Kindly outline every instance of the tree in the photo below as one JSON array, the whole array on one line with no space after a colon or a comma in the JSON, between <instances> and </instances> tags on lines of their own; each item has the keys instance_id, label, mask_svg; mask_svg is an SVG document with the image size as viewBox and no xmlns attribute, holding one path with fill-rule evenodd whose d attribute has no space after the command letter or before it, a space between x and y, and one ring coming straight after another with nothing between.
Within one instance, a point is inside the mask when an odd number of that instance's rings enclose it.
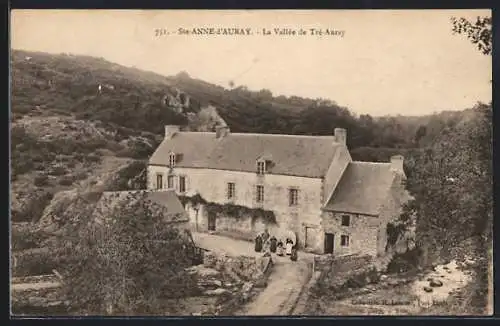
<instances>
[{"instance_id":1,"label":"tree","mask_svg":"<svg viewBox=\"0 0 500 326\"><path fill-rule=\"evenodd\" d=\"M414 140L416 144L419 144L420 140L424 137L425 137L427 133L427 129L425 125L421 125L417 130L415 134Z\"/></svg>"},{"instance_id":2,"label":"tree","mask_svg":"<svg viewBox=\"0 0 500 326\"><path fill-rule=\"evenodd\" d=\"M477 16L475 23L462 17L460 18L452 17L451 19L453 26L452 30L454 34L465 34L468 39L485 55L491 55L492 51L492 21L491 17L481 17Z\"/></svg>"},{"instance_id":3,"label":"tree","mask_svg":"<svg viewBox=\"0 0 500 326\"><path fill-rule=\"evenodd\" d=\"M92 222L80 232L73 232L73 237L65 236L64 254L70 257L67 263L68 269L63 272L65 276L64 291L73 306L98 314L148 314L165 313L162 300L168 298L178 298L188 295L194 287L195 281L184 269L191 264L185 249L189 242L175 229L166 224L161 208L147 200L144 192L130 193L125 199L113 198L105 199L98 212L92 212L99 218L96 222Z\"/></svg>"},{"instance_id":4,"label":"tree","mask_svg":"<svg viewBox=\"0 0 500 326\"><path fill-rule=\"evenodd\" d=\"M428 249L425 260L432 263L434 255L449 254L451 249L468 239L474 239L478 248L483 248L491 237L492 213L492 175L491 118L492 114L491 105L478 104L472 112L471 116L464 120L453 130L447 133L443 133L434 145L414 157L415 161L411 175L408 180L408 187L414 196L418 214L417 223L417 239L418 245Z\"/></svg>"}]
</instances>

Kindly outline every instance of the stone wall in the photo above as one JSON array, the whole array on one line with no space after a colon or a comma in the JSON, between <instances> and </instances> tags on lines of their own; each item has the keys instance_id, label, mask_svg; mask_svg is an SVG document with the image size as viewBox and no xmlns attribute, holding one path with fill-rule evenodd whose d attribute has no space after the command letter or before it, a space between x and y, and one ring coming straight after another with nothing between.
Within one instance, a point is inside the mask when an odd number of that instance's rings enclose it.
<instances>
[{"instance_id":1,"label":"stone wall","mask_svg":"<svg viewBox=\"0 0 500 326\"><path fill-rule=\"evenodd\" d=\"M203 264L205 267L214 269L232 276L236 279L240 279L243 281L257 281L263 279L269 273L272 266L272 260L270 256L264 257L239 256L235 257L219 253L215 253L209 251L204 253Z\"/></svg>"},{"instance_id":2,"label":"stone wall","mask_svg":"<svg viewBox=\"0 0 500 326\"><path fill-rule=\"evenodd\" d=\"M375 256L377 255L377 239L379 235L379 218L376 216L372 216L357 214L352 214L328 212L323 212L322 226L325 233L330 233L334 234L334 250L333 254L336 256L350 254L367 254ZM341 226L342 215L350 215L350 226ZM345 235L349 236L349 246L341 246L341 235Z\"/></svg>"},{"instance_id":3,"label":"stone wall","mask_svg":"<svg viewBox=\"0 0 500 326\"><path fill-rule=\"evenodd\" d=\"M314 261L313 268L314 272L319 271L325 271L334 270L338 272L342 272L346 270L355 269L367 264L373 262L373 257L366 255L347 255L336 257L329 255L323 255L321 256L315 256Z\"/></svg>"}]
</instances>

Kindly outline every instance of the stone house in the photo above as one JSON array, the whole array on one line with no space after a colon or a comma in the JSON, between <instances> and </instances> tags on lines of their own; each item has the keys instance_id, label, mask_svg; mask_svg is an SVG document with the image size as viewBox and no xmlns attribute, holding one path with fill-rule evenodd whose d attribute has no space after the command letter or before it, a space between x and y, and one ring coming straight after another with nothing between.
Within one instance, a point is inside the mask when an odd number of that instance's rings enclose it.
<instances>
[{"instance_id":1,"label":"stone house","mask_svg":"<svg viewBox=\"0 0 500 326\"><path fill-rule=\"evenodd\" d=\"M393 156L390 163L353 162L346 144L347 133L346 129L336 128L332 136L303 136L276 134L231 133L228 126L219 126L215 132L191 132L181 131L179 126L167 125L165 129L165 138L150 158L148 168L148 188L157 190L174 189L181 198L192 198L195 193L204 201L184 200L193 230L203 232L208 231L251 239L259 232L267 228L271 234L281 234L285 231L293 231L297 236L299 248L316 253L356 253L361 252L377 255L385 250L387 222L399 216L401 204L408 199L404 187L403 156Z\"/></svg>"}]
</instances>

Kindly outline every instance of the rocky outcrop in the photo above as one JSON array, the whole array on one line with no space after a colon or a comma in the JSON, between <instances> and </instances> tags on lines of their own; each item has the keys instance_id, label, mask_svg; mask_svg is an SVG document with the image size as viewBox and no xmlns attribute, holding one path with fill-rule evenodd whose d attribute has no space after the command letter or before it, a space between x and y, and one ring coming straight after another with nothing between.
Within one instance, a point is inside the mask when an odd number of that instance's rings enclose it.
<instances>
[{"instance_id":1,"label":"rocky outcrop","mask_svg":"<svg viewBox=\"0 0 500 326\"><path fill-rule=\"evenodd\" d=\"M191 131L210 132L214 131L216 126L227 126L227 124L224 120L219 114L215 106L211 105L204 107L196 114L192 114L188 115L189 124L187 129Z\"/></svg>"},{"instance_id":2,"label":"rocky outcrop","mask_svg":"<svg viewBox=\"0 0 500 326\"><path fill-rule=\"evenodd\" d=\"M228 257L224 255L209 252L205 254L204 264L187 268L188 273L192 275L196 275L199 293L203 296L217 298L216 306L206 310L193 314L196 315L227 315L252 298L262 287L266 286L266 280L272 265L271 257L263 257L259 258L249 257Z\"/></svg>"},{"instance_id":3,"label":"rocky outcrop","mask_svg":"<svg viewBox=\"0 0 500 326\"><path fill-rule=\"evenodd\" d=\"M204 257L203 266L220 271L232 277L236 281L256 281L264 278L269 269L272 264L272 260L271 257L253 257L243 256L233 257L222 254L218 254L211 252L207 252Z\"/></svg>"}]
</instances>

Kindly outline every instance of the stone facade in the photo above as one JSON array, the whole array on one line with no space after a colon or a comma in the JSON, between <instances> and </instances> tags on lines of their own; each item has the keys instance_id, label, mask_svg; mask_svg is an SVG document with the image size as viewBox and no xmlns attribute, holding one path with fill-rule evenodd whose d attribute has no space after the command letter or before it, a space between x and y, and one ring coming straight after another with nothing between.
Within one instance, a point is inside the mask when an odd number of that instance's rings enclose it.
<instances>
[{"instance_id":1,"label":"stone facade","mask_svg":"<svg viewBox=\"0 0 500 326\"><path fill-rule=\"evenodd\" d=\"M275 213L277 225L267 225L258 220L252 222L252 216L230 217L218 216L216 222L216 230L227 231L233 231L252 238L267 227L270 233L275 233L286 230L293 230L297 235L299 246L304 247L306 227L319 230L320 226L322 190L323 184L321 179L268 174L260 176L255 173L233 171L211 170L188 168L173 168L149 165L148 170L148 185L150 189L156 188L157 174L162 174L163 188L167 187L168 174L173 176L173 186L180 196L184 193L179 192L179 176L185 177L185 189L188 194L192 190L197 191L206 201L222 204L228 203L253 208L261 208L265 210L271 210ZM208 230L208 215L202 207L198 208L198 214L194 208L187 204L187 210L194 230L204 231ZM289 205L289 188L298 189L298 203L294 206ZM258 184L264 186L264 203L256 203L256 188ZM227 199L227 191L228 183L235 183L235 198L231 200ZM322 239L316 239L314 246L317 251L323 247Z\"/></svg>"},{"instance_id":2,"label":"stone facade","mask_svg":"<svg viewBox=\"0 0 500 326\"><path fill-rule=\"evenodd\" d=\"M379 219L377 216L373 216L340 212L323 212L322 225L323 233L333 234L333 254L336 255L353 254L364 253L372 255L377 255L377 246ZM342 223L343 216L348 216L350 221L349 226L343 226ZM347 236L346 240L347 242L342 243L342 236Z\"/></svg>"},{"instance_id":3,"label":"stone facade","mask_svg":"<svg viewBox=\"0 0 500 326\"><path fill-rule=\"evenodd\" d=\"M330 233L334 235L333 255L354 254L368 254L374 256L384 255L387 241L387 224L392 221L398 218L401 213L402 205L408 196L403 186L401 178L396 177L384 203L382 204L379 215L373 215L355 214L347 212L323 212L321 225L325 233ZM349 226L342 225L343 216L349 216ZM347 245L342 243L342 235L350 237Z\"/></svg>"}]
</instances>

